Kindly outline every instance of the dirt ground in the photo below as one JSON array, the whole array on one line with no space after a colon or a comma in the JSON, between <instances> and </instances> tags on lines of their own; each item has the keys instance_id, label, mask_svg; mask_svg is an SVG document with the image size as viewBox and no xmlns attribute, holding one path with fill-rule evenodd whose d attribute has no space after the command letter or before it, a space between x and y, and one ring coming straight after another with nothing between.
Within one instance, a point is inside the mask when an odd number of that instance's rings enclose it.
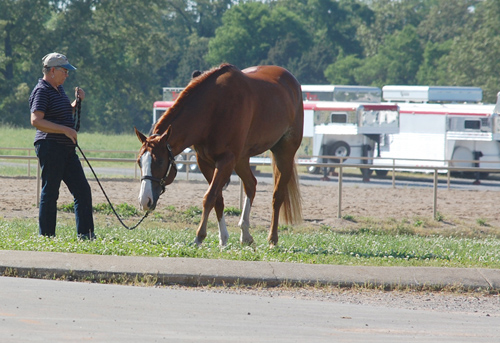
<instances>
[{"instance_id":1,"label":"dirt ground","mask_svg":"<svg viewBox=\"0 0 500 343\"><path fill-rule=\"evenodd\" d=\"M494 230L500 227L500 213L497 209L500 202L500 192L492 191L473 191L440 189L438 193L437 210L443 221L438 222L432 221L433 209L433 197L432 188L368 188L359 183L343 187L341 214L345 219L338 219L338 186L336 181L329 181L320 186L301 185L304 225L325 225L333 227L354 227L371 222L375 223L400 222L405 220L410 223L425 222L434 228ZM35 178L17 177L0 177L0 218L35 218L39 214L36 207L37 183ZM166 192L159 200L158 209L173 205L179 211L194 206L202 207L202 199L207 189L207 183L200 181L186 181L181 179L168 186ZM139 207L137 198L139 193L140 181L128 179L104 179L102 184L109 197L114 204L126 203ZM251 224L266 226L270 224L272 185L259 182L251 217ZM240 207L240 182L232 182L224 193L225 207ZM93 193L94 204L107 202L97 182L89 178ZM72 198L64 184L61 188L59 204L72 202ZM228 225L236 225L238 218L228 218ZM215 220L213 213L211 219Z\"/></svg>"}]
</instances>

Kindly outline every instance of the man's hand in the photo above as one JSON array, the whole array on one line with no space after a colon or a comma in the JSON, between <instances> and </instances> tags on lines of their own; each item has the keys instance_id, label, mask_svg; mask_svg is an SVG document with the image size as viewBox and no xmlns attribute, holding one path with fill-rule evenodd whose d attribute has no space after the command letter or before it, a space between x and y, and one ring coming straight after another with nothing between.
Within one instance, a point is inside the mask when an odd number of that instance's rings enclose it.
<instances>
[{"instance_id":1,"label":"man's hand","mask_svg":"<svg viewBox=\"0 0 500 343\"><path fill-rule=\"evenodd\" d=\"M75 87L75 98L79 99L83 101L85 97L85 93L84 90L78 87Z\"/></svg>"}]
</instances>

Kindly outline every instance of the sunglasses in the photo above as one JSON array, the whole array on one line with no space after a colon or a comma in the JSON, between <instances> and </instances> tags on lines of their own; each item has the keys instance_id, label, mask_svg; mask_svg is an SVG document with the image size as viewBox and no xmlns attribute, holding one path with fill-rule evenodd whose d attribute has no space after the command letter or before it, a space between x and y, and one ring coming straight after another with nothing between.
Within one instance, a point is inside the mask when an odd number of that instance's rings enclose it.
<instances>
[{"instance_id":1,"label":"sunglasses","mask_svg":"<svg viewBox=\"0 0 500 343\"><path fill-rule=\"evenodd\" d=\"M66 73L64 74L69 75L69 71L67 69L60 67L56 67L54 68L62 71L64 72L62 73Z\"/></svg>"}]
</instances>

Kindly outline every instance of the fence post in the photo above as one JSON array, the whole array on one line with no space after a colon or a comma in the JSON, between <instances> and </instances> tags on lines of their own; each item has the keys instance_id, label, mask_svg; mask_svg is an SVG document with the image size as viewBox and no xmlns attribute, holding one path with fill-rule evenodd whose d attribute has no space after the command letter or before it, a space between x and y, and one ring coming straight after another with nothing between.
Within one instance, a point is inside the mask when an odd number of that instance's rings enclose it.
<instances>
[{"instance_id":1,"label":"fence post","mask_svg":"<svg viewBox=\"0 0 500 343\"><path fill-rule=\"evenodd\" d=\"M337 218L341 218L342 214L341 215L342 201L342 195L343 167L341 166L339 166L338 179L338 209Z\"/></svg>"},{"instance_id":2,"label":"fence post","mask_svg":"<svg viewBox=\"0 0 500 343\"><path fill-rule=\"evenodd\" d=\"M28 162L28 177L30 177L30 171L31 163L30 165L31 160L29 157ZM28 157L32 156L31 155L30 151L32 150L28 149Z\"/></svg>"},{"instance_id":3,"label":"fence post","mask_svg":"<svg viewBox=\"0 0 500 343\"><path fill-rule=\"evenodd\" d=\"M437 217L437 198L438 180L438 170L436 167L434 170L434 180L433 199L433 217L436 221Z\"/></svg>"},{"instance_id":4,"label":"fence post","mask_svg":"<svg viewBox=\"0 0 500 343\"><path fill-rule=\"evenodd\" d=\"M134 163L134 178L137 179L137 168L138 164L136 163ZM138 159L138 155L136 153L135 158Z\"/></svg>"},{"instance_id":5,"label":"fence post","mask_svg":"<svg viewBox=\"0 0 500 343\"><path fill-rule=\"evenodd\" d=\"M392 184L394 190L395 188L395 159L393 159L393 163L392 176Z\"/></svg>"}]
</instances>

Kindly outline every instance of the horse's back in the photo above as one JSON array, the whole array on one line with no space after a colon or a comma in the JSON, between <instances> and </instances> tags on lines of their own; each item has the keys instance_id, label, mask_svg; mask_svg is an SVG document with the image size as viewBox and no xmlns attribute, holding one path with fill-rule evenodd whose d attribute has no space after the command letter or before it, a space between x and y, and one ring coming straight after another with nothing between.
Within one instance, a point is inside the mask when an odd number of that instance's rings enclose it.
<instances>
[{"instance_id":1,"label":"horse's back","mask_svg":"<svg viewBox=\"0 0 500 343\"><path fill-rule=\"evenodd\" d=\"M249 81L252 86L252 93L256 95L256 109L254 113L254 124L261 127L267 127L267 132L272 124L278 130L283 131L283 134L288 133L291 129L302 138L303 120L303 108L301 87L300 84L292 74L284 68L276 66L259 66L248 68L242 71ZM259 127L254 130L262 132Z\"/></svg>"},{"instance_id":2,"label":"horse's back","mask_svg":"<svg viewBox=\"0 0 500 343\"><path fill-rule=\"evenodd\" d=\"M247 68L242 71L247 77L254 80L258 80L272 84L274 84L279 87L284 87L288 91L293 92L295 97L302 99L300 83L296 79L289 71L284 68L278 66L268 65L260 66L251 67Z\"/></svg>"}]
</instances>

